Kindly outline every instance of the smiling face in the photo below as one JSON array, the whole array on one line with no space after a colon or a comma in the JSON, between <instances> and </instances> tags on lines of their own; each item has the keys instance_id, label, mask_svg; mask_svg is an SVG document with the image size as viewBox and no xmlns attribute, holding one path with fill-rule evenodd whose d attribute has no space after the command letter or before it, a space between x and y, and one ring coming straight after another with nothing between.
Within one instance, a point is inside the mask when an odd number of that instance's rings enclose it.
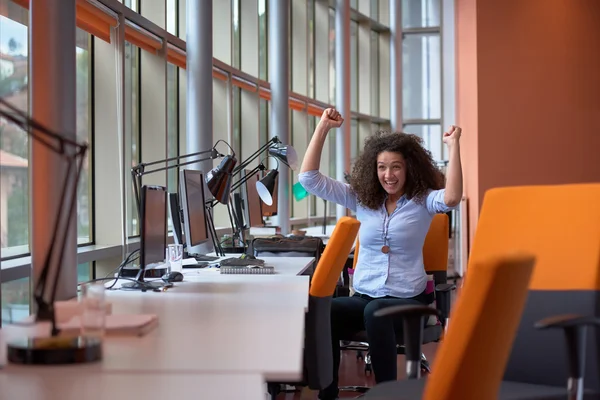
<instances>
[{"instance_id":1,"label":"smiling face","mask_svg":"<svg viewBox=\"0 0 600 400\"><path fill-rule=\"evenodd\" d=\"M377 157L377 170L379 182L392 200L397 200L402 196L406 177L406 163L402 154L394 152L383 151Z\"/></svg>"}]
</instances>

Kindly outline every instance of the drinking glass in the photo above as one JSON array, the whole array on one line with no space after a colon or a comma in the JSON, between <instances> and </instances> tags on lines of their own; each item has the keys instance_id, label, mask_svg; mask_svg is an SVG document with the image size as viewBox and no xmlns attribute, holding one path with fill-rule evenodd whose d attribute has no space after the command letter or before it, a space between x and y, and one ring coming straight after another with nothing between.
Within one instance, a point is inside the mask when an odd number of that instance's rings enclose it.
<instances>
[{"instance_id":1,"label":"drinking glass","mask_svg":"<svg viewBox=\"0 0 600 400\"><path fill-rule=\"evenodd\" d=\"M105 332L106 314L106 310L105 287L103 283L94 282L82 285L82 295L80 300L82 304L81 323L80 331L82 336L86 336L103 337Z\"/></svg>"},{"instance_id":2,"label":"drinking glass","mask_svg":"<svg viewBox=\"0 0 600 400\"><path fill-rule=\"evenodd\" d=\"M169 244L167 253L168 255L168 260L171 271L181 272L183 268L182 267L183 249L183 245L179 244Z\"/></svg>"}]
</instances>

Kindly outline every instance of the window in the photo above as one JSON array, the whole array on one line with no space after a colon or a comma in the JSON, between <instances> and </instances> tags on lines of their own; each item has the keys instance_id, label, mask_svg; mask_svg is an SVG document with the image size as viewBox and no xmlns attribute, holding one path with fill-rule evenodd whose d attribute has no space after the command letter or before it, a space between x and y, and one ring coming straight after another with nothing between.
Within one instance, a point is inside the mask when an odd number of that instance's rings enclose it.
<instances>
[{"instance_id":1,"label":"window","mask_svg":"<svg viewBox=\"0 0 600 400\"><path fill-rule=\"evenodd\" d=\"M403 41L402 45L403 117L404 130L410 133L414 133L423 138L424 146L430 151L435 160L443 160L443 151L441 129L442 105L442 76L441 63L440 0L402 0L402 19Z\"/></svg>"},{"instance_id":2,"label":"window","mask_svg":"<svg viewBox=\"0 0 600 400\"><path fill-rule=\"evenodd\" d=\"M2 283L1 288L2 297L1 295L2 323L3 325L22 320L30 315L30 301L31 297L30 280L28 277L4 283Z\"/></svg>"},{"instance_id":3,"label":"window","mask_svg":"<svg viewBox=\"0 0 600 400\"><path fill-rule=\"evenodd\" d=\"M241 68L241 40L240 17L240 7L239 0L232 0L232 12L233 34L233 46L232 63L232 67L239 69Z\"/></svg>"},{"instance_id":4,"label":"window","mask_svg":"<svg viewBox=\"0 0 600 400\"><path fill-rule=\"evenodd\" d=\"M18 128L0 118L0 246L3 258L25 254L29 252L29 221L28 142L27 134ZM28 11L21 7L7 0L0 0L0 35L0 96L14 106L23 111L28 112Z\"/></svg>"},{"instance_id":5,"label":"window","mask_svg":"<svg viewBox=\"0 0 600 400\"><path fill-rule=\"evenodd\" d=\"M140 49L127 41L125 44L125 72L124 76L125 90L125 132L126 144L125 149L130 149L128 156L128 164L132 167L136 165L140 162L141 158L140 150L141 146L140 131L140 56ZM128 182L128 186L131 190L127 197L128 218L127 219L127 232L128 236L135 236L139 234L138 211L134 199L133 182L130 174L126 174Z\"/></svg>"},{"instance_id":6,"label":"window","mask_svg":"<svg viewBox=\"0 0 600 400\"><path fill-rule=\"evenodd\" d=\"M167 158L177 157L179 154L179 127L178 118L179 110L178 93L179 81L178 83L179 68L173 64L167 62L167 97L166 101L167 107ZM171 168L167 174L167 190L174 193L178 193L178 181L177 168ZM176 162L171 162L170 165L176 164Z\"/></svg>"},{"instance_id":7,"label":"window","mask_svg":"<svg viewBox=\"0 0 600 400\"><path fill-rule=\"evenodd\" d=\"M402 24L403 28L413 28L436 27L440 26L440 0L402 0Z\"/></svg>"},{"instance_id":8,"label":"window","mask_svg":"<svg viewBox=\"0 0 600 400\"><path fill-rule=\"evenodd\" d=\"M259 78L263 80L268 80L268 28L267 0L258 0L259 29Z\"/></svg>"},{"instance_id":9,"label":"window","mask_svg":"<svg viewBox=\"0 0 600 400\"><path fill-rule=\"evenodd\" d=\"M355 21L351 21L350 24L350 70L351 92L351 103L350 107L351 111L358 111L358 95L359 97L358 88L358 23Z\"/></svg>"},{"instance_id":10,"label":"window","mask_svg":"<svg viewBox=\"0 0 600 400\"><path fill-rule=\"evenodd\" d=\"M166 30L170 33L176 36L178 35L178 0L166 0Z\"/></svg>"},{"instance_id":11,"label":"window","mask_svg":"<svg viewBox=\"0 0 600 400\"><path fill-rule=\"evenodd\" d=\"M92 149L93 140L92 133L92 121L91 80L92 76L91 71L92 67L91 54L91 35L84 31L78 28L76 31L76 121L77 137L78 141L88 143L90 146L83 164L83 169L78 186L77 203L77 221L78 243L85 244L93 242L93 232L92 228L93 214L93 208L92 204L93 194L92 187L93 165L92 158L93 154Z\"/></svg>"},{"instance_id":12,"label":"window","mask_svg":"<svg viewBox=\"0 0 600 400\"><path fill-rule=\"evenodd\" d=\"M441 61L440 38L439 34L411 34L404 37L403 44L403 114L405 119L441 119Z\"/></svg>"}]
</instances>

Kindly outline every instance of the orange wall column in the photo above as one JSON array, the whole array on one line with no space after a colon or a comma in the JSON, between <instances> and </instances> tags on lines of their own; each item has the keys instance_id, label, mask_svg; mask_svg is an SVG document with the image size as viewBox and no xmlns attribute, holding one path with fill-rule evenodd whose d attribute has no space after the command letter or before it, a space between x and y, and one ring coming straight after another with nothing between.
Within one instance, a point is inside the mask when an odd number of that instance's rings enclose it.
<instances>
[{"instance_id":1,"label":"orange wall column","mask_svg":"<svg viewBox=\"0 0 600 400\"><path fill-rule=\"evenodd\" d=\"M472 239L484 194L489 188L505 186L600 182L600 22L600 0L456 0L457 121L464 129L462 151L466 195L469 203L469 228L465 232ZM559 199L547 199L558 207L567 206Z\"/></svg>"}]
</instances>

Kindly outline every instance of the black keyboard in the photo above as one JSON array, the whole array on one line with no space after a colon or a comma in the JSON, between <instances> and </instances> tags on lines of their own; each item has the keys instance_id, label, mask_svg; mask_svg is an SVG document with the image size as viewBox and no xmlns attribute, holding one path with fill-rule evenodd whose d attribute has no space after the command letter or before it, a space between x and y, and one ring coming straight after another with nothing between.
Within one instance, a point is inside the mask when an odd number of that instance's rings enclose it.
<instances>
[{"instance_id":1,"label":"black keyboard","mask_svg":"<svg viewBox=\"0 0 600 400\"><path fill-rule=\"evenodd\" d=\"M257 265L261 266L264 265L264 260L258 259L241 258L237 258L233 257L235 258L229 258L221 260L220 263L221 266L253 266Z\"/></svg>"},{"instance_id":2,"label":"black keyboard","mask_svg":"<svg viewBox=\"0 0 600 400\"><path fill-rule=\"evenodd\" d=\"M190 257L193 257L196 261L201 262L206 262L215 261L219 260L220 257L210 256L204 255L200 255L196 254L192 255L190 253Z\"/></svg>"}]
</instances>

